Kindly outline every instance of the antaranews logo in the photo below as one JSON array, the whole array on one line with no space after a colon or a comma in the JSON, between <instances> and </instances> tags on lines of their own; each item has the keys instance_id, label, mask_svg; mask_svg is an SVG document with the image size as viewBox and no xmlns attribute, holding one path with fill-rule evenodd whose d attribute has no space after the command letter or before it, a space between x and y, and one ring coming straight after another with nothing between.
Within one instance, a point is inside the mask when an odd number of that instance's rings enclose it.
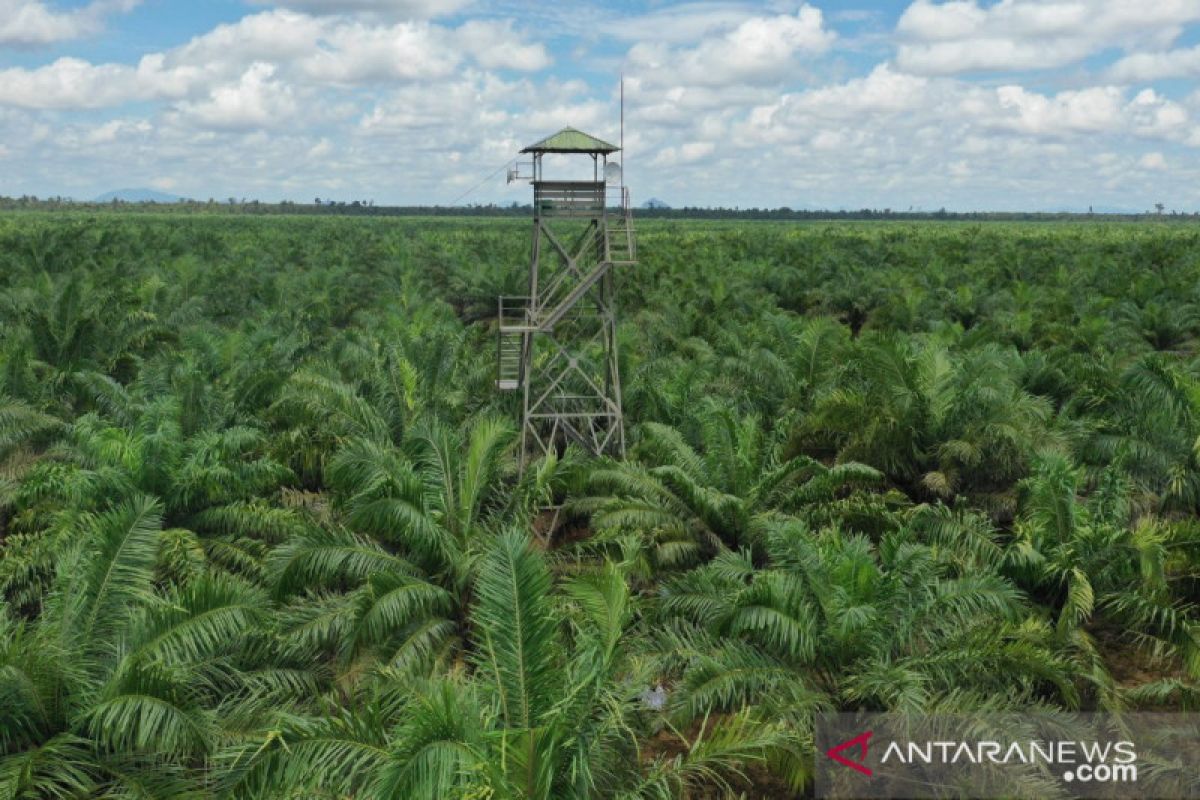
<instances>
[{"instance_id":1,"label":"antaranews logo","mask_svg":"<svg viewBox=\"0 0 1200 800\"><path fill-rule=\"evenodd\" d=\"M981 798L1066 796L1084 798L1200 798L1200 777L1189 766L1200 762L1200 714L1016 714L903 716L897 715L839 714L818 717L816 731L816 788L818 797L905 798L946 797Z\"/></svg>"},{"instance_id":2,"label":"antaranews logo","mask_svg":"<svg viewBox=\"0 0 1200 800\"><path fill-rule=\"evenodd\" d=\"M869 777L873 775L873 771L864 765L868 754L869 739L873 736L873 731L866 731L825 751L826 755L838 763L857 771ZM841 754L845 751L856 747L859 751L858 760L851 760Z\"/></svg>"}]
</instances>

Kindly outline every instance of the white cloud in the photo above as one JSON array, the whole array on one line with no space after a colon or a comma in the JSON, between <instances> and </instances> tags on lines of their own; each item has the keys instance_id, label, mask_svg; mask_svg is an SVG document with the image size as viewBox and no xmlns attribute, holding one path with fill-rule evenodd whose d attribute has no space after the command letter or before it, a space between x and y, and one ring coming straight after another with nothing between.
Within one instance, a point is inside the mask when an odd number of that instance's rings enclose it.
<instances>
[{"instance_id":1,"label":"white cloud","mask_svg":"<svg viewBox=\"0 0 1200 800\"><path fill-rule=\"evenodd\" d=\"M1143 169L1155 171L1163 171L1167 169L1167 164L1165 158L1161 152L1150 152L1145 154L1139 159L1138 163Z\"/></svg>"},{"instance_id":2,"label":"white cloud","mask_svg":"<svg viewBox=\"0 0 1200 800\"><path fill-rule=\"evenodd\" d=\"M200 67L233 63L241 66L256 60L278 63L302 58L317 49L322 39L342 29L341 23L294 12L275 10L246 16L233 23L220 24L210 31L195 37L185 44L164 53L165 62L171 67L190 66Z\"/></svg>"},{"instance_id":3,"label":"white cloud","mask_svg":"<svg viewBox=\"0 0 1200 800\"><path fill-rule=\"evenodd\" d=\"M929 0L917 0L904 11L896 27L901 43L897 51L897 65L910 72L939 75L979 71L1009 71L1058 67L1078 62L1092 54L1113 46L1127 49L1169 45L1181 33L1183 25L1200 19L1200 4L1194 0L1157 0L1151 3L1134 3L1127 0L1005 0L983 7L975 0L955 0L937 5Z\"/></svg>"},{"instance_id":4,"label":"white cloud","mask_svg":"<svg viewBox=\"0 0 1200 800\"><path fill-rule=\"evenodd\" d=\"M551 58L541 43L526 43L513 31L512 22L468 21L455 31L455 37L459 46L471 53L475 61L483 67L491 69L510 69L529 72L541 70L551 65Z\"/></svg>"},{"instance_id":5,"label":"white cloud","mask_svg":"<svg viewBox=\"0 0 1200 800\"><path fill-rule=\"evenodd\" d=\"M613 104L587 97L587 86L580 81L560 82L551 81L535 86L527 80L509 81L485 73L469 72L461 78L432 85L417 83L397 89L380 100L360 119L359 132L367 136L387 139L415 151L426 151L442 159L454 153L478 151L486 163L494 163L510 157L520 148L567 124L603 137L613 135Z\"/></svg>"},{"instance_id":6,"label":"white cloud","mask_svg":"<svg viewBox=\"0 0 1200 800\"><path fill-rule=\"evenodd\" d=\"M1187 48L1155 53L1137 53L1123 57L1110 68L1109 74L1113 80L1124 82L1141 82L1174 77L1200 76L1200 45L1192 48Z\"/></svg>"},{"instance_id":7,"label":"white cloud","mask_svg":"<svg viewBox=\"0 0 1200 800\"><path fill-rule=\"evenodd\" d=\"M378 26L357 22L329 26L323 33L321 43L298 61L301 69L309 81L345 84L354 84L393 80L407 80L449 76L459 63L459 56L447 43L443 31L421 23L402 23L392 26Z\"/></svg>"},{"instance_id":8,"label":"white cloud","mask_svg":"<svg viewBox=\"0 0 1200 800\"><path fill-rule=\"evenodd\" d=\"M652 162L655 166L671 167L683 164L694 164L709 158L714 152L716 148L714 143L694 141L685 143L679 146L671 146L664 148L657 153Z\"/></svg>"},{"instance_id":9,"label":"white cloud","mask_svg":"<svg viewBox=\"0 0 1200 800\"><path fill-rule=\"evenodd\" d=\"M499 125L507 120L506 114L486 119L493 109L506 106L506 102L517 90L515 85L477 75L471 75L462 80L439 83L435 85L415 84L398 89L379 101L360 121L360 130L367 135L394 137L406 132L417 133L426 140L423 149L442 147L449 149L469 146L471 137L477 136L478 126L489 122Z\"/></svg>"},{"instance_id":10,"label":"white cloud","mask_svg":"<svg viewBox=\"0 0 1200 800\"><path fill-rule=\"evenodd\" d=\"M220 86L211 90L208 97L202 101L181 103L179 109L184 116L202 127L229 130L275 128L288 123L299 108L292 88L275 79L276 68L268 63L256 62L249 67L236 83Z\"/></svg>"},{"instance_id":11,"label":"white cloud","mask_svg":"<svg viewBox=\"0 0 1200 800\"><path fill-rule=\"evenodd\" d=\"M996 119L996 124L1024 133L1039 135L1058 135L1066 133L1087 133L1111 131L1120 125L1125 111L1122 91L1115 87L1096 87L1078 91L1065 91L1052 97L1029 91L1019 86L1008 85L997 88L996 94L1001 112Z\"/></svg>"},{"instance_id":12,"label":"white cloud","mask_svg":"<svg viewBox=\"0 0 1200 800\"><path fill-rule=\"evenodd\" d=\"M701 86L734 86L741 83L776 82L791 74L798 56L825 53L837 37L825 27L821 11L805 4L796 14L748 18L724 34L703 38L693 46L676 48L659 41L640 42L632 47L628 55L628 71L646 84Z\"/></svg>"},{"instance_id":13,"label":"white cloud","mask_svg":"<svg viewBox=\"0 0 1200 800\"><path fill-rule=\"evenodd\" d=\"M140 0L96 0L84 6L66 10L58 10L42 0L0 0L0 45L33 46L45 45L78 38L96 33L103 27L104 18L113 13L128 11L139 4Z\"/></svg>"},{"instance_id":14,"label":"white cloud","mask_svg":"<svg viewBox=\"0 0 1200 800\"><path fill-rule=\"evenodd\" d=\"M119 64L97 65L75 58L64 57L37 69L12 68L0 71L0 104L43 109L98 108L150 97L152 93L137 91L134 68Z\"/></svg>"},{"instance_id":15,"label":"white cloud","mask_svg":"<svg viewBox=\"0 0 1200 800\"><path fill-rule=\"evenodd\" d=\"M235 23L223 24L177 48L144 56L136 66L115 63L94 64L75 58L63 58L42 67L0 69L0 103L36 109L100 108L147 100L190 100L195 108L208 95L241 78L252 64L271 64L275 85L302 87L346 86L451 77L467 58L486 68L536 72L551 62L542 44L526 42L507 22L470 21L455 29L424 22L377 23L338 17L315 17L288 11L270 11L245 17Z\"/></svg>"},{"instance_id":16,"label":"white cloud","mask_svg":"<svg viewBox=\"0 0 1200 800\"><path fill-rule=\"evenodd\" d=\"M927 99L931 84L928 79L896 71L891 65L884 63L875 67L867 76L850 80L844 83L814 89L796 96L801 106L813 109L823 109L847 118L863 112L895 112L917 107Z\"/></svg>"},{"instance_id":17,"label":"white cloud","mask_svg":"<svg viewBox=\"0 0 1200 800\"><path fill-rule=\"evenodd\" d=\"M258 4L266 4L288 8L313 14L332 14L373 13L408 18L427 18L452 14L469 4L470 0L252 0Z\"/></svg>"},{"instance_id":18,"label":"white cloud","mask_svg":"<svg viewBox=\"0 0 1200 800\"><path fill-rule=\"evenodd\" d=\"M328 138L322 137L318 142L308 149L307 154L308 158L323 158L329 156L334 150L334 145Z\"/></svg>"},{"instance_id":19,"label":"white cloud","mask_svg":"<svg viewBox=\"0 0 1200 800\"><path fill-rule=\"evenodd\" d=\"M770 103L779 96L780 86L798 80L806 63L827 52L836 38L818 9L803 4L795 13L773 15L747 15L744 5L733 9L687 5L649 15L684 20L677 31L664 26L647 26L645 39L634 44L628 52L624 67L627 108L627 144L636 155L648 154L648 160L662 167L685 165L706 159L712 152L711 143L727 139L739 117L752 108ZM693 38L682 37L680 30L693 34Z\"/></svg>"},{"instance_id":20,"label":"white cloud","mask_svg":"<svg viewBox=\"0 0 1200 800\"><path fill-rule=\"evenodd\" d=\"M1193 131L1200 132L1200 128L1194 128L1188 112L1184 106L1156 93L1153 89L1144 89L1138 93L1125 109L1130 117L1133 132L1144 137L1155 137L1178 140L1190 138Z\"/></svg>"},{"instance_id":21,"label":"white cloud","mask_svg":"<svg viewBox=\"0 0 1200 800\"><path fill-rule=\"evenodd\" d=\"M1129 149L1138 139L1194 146L1197 124L1187 107L1151 90L1132 95L1116 85L1044 94L1019 85L991 87L951 78L910 75L884 63L862 78L784 94L734 120L726 148L737 148L727 181L752 184L796 207L801 196L818 205L886 205L888 196L924 197L923 208L962 207L962 197L987 195L987 207L1048 208L1047 199L1081 208L1096 202L1128 202L1119 193L1136 185L1146 170L1133 155L1118 159L1104 176L1088 163L1086 154L1101 148ZM662 158L680 172L701 178L667 154ZM706 166L705 177L719 185L726 181ZM852 193L867 198L860 204L847 199ZM1108 200L1095 199L1106 191L1114 196ZM1187 190L1200 203L1200 192Z\"/></svg>"},{"instance_id":22,"label":"white cloud","mask_svg":"<svg viewBox=\"0 0 1200 800\"><path fill-rule=\"evenodd\" d=\"M115 142L119 137L137 134L147 134L153 129L150 123L144 120L131 121L124 119L113 119L101 124L85 135L83 141L88 144L101 144Z\"/></svg>"}]
</instances>

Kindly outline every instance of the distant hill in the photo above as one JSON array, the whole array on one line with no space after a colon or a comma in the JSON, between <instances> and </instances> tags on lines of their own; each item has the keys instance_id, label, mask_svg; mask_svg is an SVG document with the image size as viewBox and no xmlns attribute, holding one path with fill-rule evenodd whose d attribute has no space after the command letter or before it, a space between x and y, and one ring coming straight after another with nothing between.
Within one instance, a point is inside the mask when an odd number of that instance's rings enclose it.
<instances>
[{"instance_id":1,"label":"distant hill","mask_svg":"<svg viewBox=\"0 0 1200 800\"><path fill-rule=\"evenodd\" d=\"M110 202L114 200L133 203L151 202L158 203L172 203L179 202L185 198L147 188L125 188L105 193L95 198L94 202Z\"/></svg>"},{"instance_id":2,"label":"distant hill","mask_svg":"<svg viewBox=\"0 0 1200 800\"><path fill-rule=\"evenodd\" d=\"M643 203L641 207L645 209L662 209L666 210L672 207L665 202L656 198L650 198Z\"/></svg>"}]
</instances>

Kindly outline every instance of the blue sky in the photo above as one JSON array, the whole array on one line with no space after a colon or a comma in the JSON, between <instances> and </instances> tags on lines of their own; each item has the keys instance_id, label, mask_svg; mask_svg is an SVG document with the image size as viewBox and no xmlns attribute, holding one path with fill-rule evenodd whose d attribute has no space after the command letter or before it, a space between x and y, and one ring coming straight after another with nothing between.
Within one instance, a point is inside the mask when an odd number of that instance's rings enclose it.
<instances>
[{"instance_id":1,"label":"blue sky","mask_svg":"<svg viewBox=\"0 0 1200 800\"><path fill-rule=\"evenodd\" d=\"M788 206L797 208L1146 209L1160 202L1173 209L1200 211L1200 0L990 0L843 2L526 2L490 0L0 0L0 193L92 197L117 187L144 186L195 198L372 199L378 203L447 203L502 166L520 147L567 124L616 139L618 75L626 79L626 176L637 200L655 196L673 205ZM501 174L467 195L465 202L526 200L528 186L506 185Z\"/></svg>"}]
</instances>

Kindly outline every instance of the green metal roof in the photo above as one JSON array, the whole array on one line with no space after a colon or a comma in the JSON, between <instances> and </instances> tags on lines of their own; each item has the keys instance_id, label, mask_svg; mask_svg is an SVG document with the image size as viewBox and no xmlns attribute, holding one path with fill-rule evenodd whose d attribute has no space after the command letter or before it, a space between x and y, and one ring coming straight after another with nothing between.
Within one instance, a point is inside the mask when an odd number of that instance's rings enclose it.
<instances>
[{"instance_id":1,"label":"green metal roof","mask_svg":"<svg viewBox=\"0 0 1200 800\"><path fill-rule=\"evenodd\" d=\"M570 127L566 127L558 132L522 149L521 153L611 153L621 149L590 135Z\"/></svg>"}]
</instances>

